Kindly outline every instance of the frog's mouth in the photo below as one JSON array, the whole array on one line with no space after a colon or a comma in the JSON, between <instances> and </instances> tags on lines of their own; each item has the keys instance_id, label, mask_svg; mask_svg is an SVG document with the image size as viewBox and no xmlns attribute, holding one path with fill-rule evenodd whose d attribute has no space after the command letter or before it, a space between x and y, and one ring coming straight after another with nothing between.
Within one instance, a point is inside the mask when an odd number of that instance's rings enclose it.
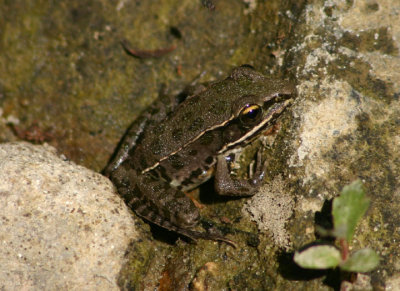
<instances>
[{"instance_id":1,"label":"frog's mouth","mask_svg":"<svg viewBox=\"0 0 400 291\"><path fill-rule=\"evenodd\" d=\"M283 94L279 94L279 96L275 95L276 96L268 96L264 102L263 107L265 111L262 121L256 125L252 127L252 129L238 139L227 144L219 150L218 154L225 152L225 151L241 144L248 144L259 136L267 126L271 124L284 110L288 106L292 103L293 99L290 98L290 95Z\"/></svg>"}]
</instances>

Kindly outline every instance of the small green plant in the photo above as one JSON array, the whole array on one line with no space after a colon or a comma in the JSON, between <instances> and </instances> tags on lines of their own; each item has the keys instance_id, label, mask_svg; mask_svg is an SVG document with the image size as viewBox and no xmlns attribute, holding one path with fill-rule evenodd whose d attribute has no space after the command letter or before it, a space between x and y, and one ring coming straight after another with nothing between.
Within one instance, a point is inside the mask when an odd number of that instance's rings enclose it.
<instances>
[{"instance_id":1,"label":"small green plant","mask_svg":"<svg viewBox=\"0 0 400 291\"><path fill-rule=\"evenodd\" d=\"M333 223L333 230L329 230L321 229L320 233L324 235L329 235L335 237L339 242L340 248L330 245L316 245L308 248L300 252L296 252L294 256L294 261L300 266L304 268L315 269L326 269L338 267L345 271L361 273L370 271L376 268L379 263L379 256L375 251L369 248L362 249L350 254L349 249L349 244L353 237L357 224L365 213L369 206L370 201L365 195L361 181L357 180L349 185L345 186L342 191L340 196L334 199L332 207Z\"/></svg>"}]
</instances>

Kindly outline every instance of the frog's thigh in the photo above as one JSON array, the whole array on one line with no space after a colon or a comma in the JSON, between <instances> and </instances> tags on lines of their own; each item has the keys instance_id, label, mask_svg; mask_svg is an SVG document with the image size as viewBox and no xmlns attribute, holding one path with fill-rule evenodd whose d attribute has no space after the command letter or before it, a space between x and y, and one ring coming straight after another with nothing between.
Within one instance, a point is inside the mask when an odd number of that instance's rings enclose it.
<instances>
[{"instance_id":1,"label":"frog's thigh","mask_svg":"<svg viewBox=\"0 0 400 291\"><path fill-rule=\"evenodd\" d=\"M239 179L232 177L229 171L227 163L224 156L220 155L222 156L218 156L215 174L215 182L214 186L217 193L221 195L228 196L249 196L254 195L258 188L260 187L264 174L263 170L259 171L256 171L254 178L246 179Z\"/></svg>"},{"instance_id":2,"label":"frog's thigh","mask_svg":"<svg viewBox=\"0 0 400 291\"><path fill-rule=\"evenodd\" d=\"M139 178L134 196L139 198L137 202L132 203L132 207L136 213L152 222L169 229L174 230L181 228L190 228L198 224L199 216L199 211L191 200L181 191L171 186L165 181L156 179L148 174L143 174Z\"/></svg>"}]
</instances>

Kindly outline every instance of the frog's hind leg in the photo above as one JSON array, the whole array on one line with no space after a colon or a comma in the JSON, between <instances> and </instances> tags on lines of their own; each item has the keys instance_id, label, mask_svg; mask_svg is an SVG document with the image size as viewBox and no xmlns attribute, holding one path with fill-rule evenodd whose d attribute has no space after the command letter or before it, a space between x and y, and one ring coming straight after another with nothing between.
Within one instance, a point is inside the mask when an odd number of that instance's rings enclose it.
<instances>
[{"instance_id":1,"label":"frog's hind leg","mask_svg":"<svg viewBox=\"0 0 400 291\"><path fill-rule=\"evenodd\" d=\"M237 246L235 242L221 235L205 232L194 231L194 230L178 227L173 224L168 220L165 219L150 208L141 206L134 212L145 220L149 222L157 225L169 231L174 232L187 238L194 242L198 239L212 240L224 242L236 248Z\"/></svg>"},{"instance_id":2,"label":"frog's hind leg","mask_svg":"<svg viewBox=\"0 0 400 291\"><path fill-rule=\"evenodd\" d=\"M234 248L238 247L234 241L230 240L225 237L221 235L205 232L201 232L183 229L179 231L177 231L178 233L195 241L198 239L202 239L209 240L224 242L234 247Z\"/></svg>"},{"instance_id":3,"label":"frog's hind leg","mask_svg":"<svg viewBox=\"0 0 400 291\"><path fill-rule=\"evenodd\" d=\"M156 179L149 174L138 175L133 169L126 169L123 165L112 173L111 179L117 187L120 194L127 204L137 215L150 222L168 230L182 235L194 241L198 239L205 239L225 242L234 246L233 242L220 235L204 232L205 233L193 230L198 226L200 218L199 210L190 199L181 191L171 186L166 182L162 180Z\"/></svg>"},{"instance_id":4,"label":"frog's hind leg","mask_svg":"<svg viewBox=\"0 0 400 291\"><path fill-rule=\"evenodd\" d=\"M176 209L171 210L167 208L161 207L150 201L141 192L137 187L135 190L136 195L130 199L129 205L135 212L139 216L149 222L157 225L167 230L172 231L190 239L190 240L195 241L198 239L204 239L224 242L236 247L235 243L221 235L204 232L200 232L189 228L191 227L195 227L199 221L198 214L198 209L194 208L190 211L193 218L194 216L193 223L184 226L182 225L178 226L181 221L177 218L175 213ZM182 207L182 203L187 203L180 194L175 196L179 202L175 204ZM179 203L180 198L184 200ZM192 206L186 206L185 208L187 208ZM161 210L162 214L159 214ZM180 191L175 189L176 191Z\"/></svg>"},{"instance_id":5,"label":"frog's hind leg","mask_svg":"<svg viewBox=\"0 0 400 291\"><path fill-rule=\"evenodd\" d=\"M119 193L128 205L140 216L151 222L171 230L176 231L181 228L189 229L197 226L199 221L200 216L199 211L191 200L181 191L176 188L172 187L166 181L153 177L150 173L141 174L134 170L126 162L112 172L110 178L116 186Z\"/></svg>"}]
</instances>

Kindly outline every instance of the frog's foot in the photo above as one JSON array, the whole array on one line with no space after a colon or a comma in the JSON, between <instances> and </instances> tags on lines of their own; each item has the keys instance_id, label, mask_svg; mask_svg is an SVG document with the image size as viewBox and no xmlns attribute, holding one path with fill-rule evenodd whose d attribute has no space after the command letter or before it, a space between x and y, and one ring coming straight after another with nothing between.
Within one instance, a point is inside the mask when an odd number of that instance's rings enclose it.
<instances>
[{"instance_id":1,"label":"frog's foot","mask_svg":"<svg viewBox=\"0 0 400 291\"><path fill-rule=\"evenodd\" d=\"M228 239L222 235L220 234L214 233L208 232L210 231L202 232L191 229L179 227L170 223L170 222L165 220L161 221L151 220L153 221L148 221L159 226L169 231L175 232L176 233L182 236L187 238L192 241L195 242L199 239L218 241L226 243L230 245L236 249L237 245L234 241ZM147 220L149 219L144 218Z\"/></svg>"},{"instance_id":2,"label":"frog's foot","mask_svg":"<svg viewBox=\"0 0 400 291\"><path fill-rule=\"evenodd\" d=\"M131 209L139 216L146 220L163 228L180 234L194 241L198 239L204 239L224 242L236 247L235 243L221 235L208 232L198 232L194 230L198 225L200 217L199 211L191 200L183 192L171 187L165 182L161 180L155 180L151 175L137 175L137 172L131 169L126 170L123 166L113 172L112 178L118 189L120 194Z\"/></svg>"},{"instance_id":3,"label":"frog's foot","mask_svg":"<svg viewBox=\"0 0 400 291\"><path fill-rule=\"evenodd\" d=\"M207 232L200 232L187 229L180 229L175 232L177 232L182 235L189 238L194 241L198 239L210 240L223 242L228 244L235 248L237 248L237 244L233 241L228 239L225 237L221 235L211 233Z\"/></svg>"},{"instance_id":4,"label":"frog's foot","mask_svg":"<svg viewBox=\"0 0 400 291\"><path fill-rule=\"evenodd\" d=\"M215 188L216 192L220 195L229 196L251 196L255 194L255 193L261 185L262 182L265 175L265 162L262 161L262 150L257 151L255 168L251 178L247 179L242 179L232 178L225 157L221 156L218 156L215 177Z\"/></svg>"}]
</instances>

